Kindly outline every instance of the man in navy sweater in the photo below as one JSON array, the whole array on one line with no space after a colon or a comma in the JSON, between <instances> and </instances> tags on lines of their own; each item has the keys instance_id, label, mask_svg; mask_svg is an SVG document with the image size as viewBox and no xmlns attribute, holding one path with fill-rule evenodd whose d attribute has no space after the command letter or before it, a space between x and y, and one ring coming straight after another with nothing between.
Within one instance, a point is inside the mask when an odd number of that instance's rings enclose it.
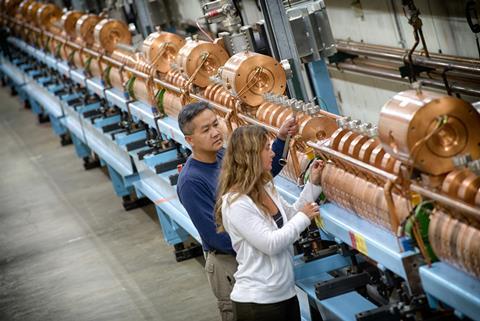
<instances>
[{"instance_id":1,"label":"man in navy sweater","mask_svg":"<svg viewBox=\"0 0 480 321\"><path fill-rule=\"evenodd\" d=\"M214 216L217 186L224 150L223 146L224 140L217 116L207 104L201 102L187 105L183 108L178 117L179 126L192 150L192 155L187 161L178 178L177 191L180 201L185 208L199 233L202 240L204 250L207 254L205 267L208 279L214 293L217 298L222 321L228 321L233 320L232 304L230 300L230 295L234 282L233 274L237 271L237 264L230 238L227 233L217 233ZM277 138L272 145L272 149L276 155L272 165L272 176L276 175L281 171L282 167L279 163L283 150L286 136L290 134L294 135L298 131L295 122L292 118L286 122L280 129Z\"/></svg>"}]
</instances>

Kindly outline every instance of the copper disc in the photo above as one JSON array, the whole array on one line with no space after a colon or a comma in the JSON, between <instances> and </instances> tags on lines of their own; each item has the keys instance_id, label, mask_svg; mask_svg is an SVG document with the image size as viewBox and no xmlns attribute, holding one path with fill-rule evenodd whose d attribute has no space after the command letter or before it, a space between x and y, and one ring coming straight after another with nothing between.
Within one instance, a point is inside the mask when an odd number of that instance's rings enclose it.
<instances>
[{"instance_id":1,"label":"copper disc","mask_svg":"<svg viewBox=\"0 0 480 321\"><path fill-rule=\"evenodd\" d=\"M330 143L330 147L335 150L338 151L338 147L341 140L343 136L347 134L351 130L340 128L339 128L332 134Z\"/></svg>"},{"instance_id":2,"label":"copper disc","mask_svg":"<svg viewBox=\"0 0 480 321\"><path fill-rule=\"evenodd\" d=\"M286 77L285 72L280 64L272 57L252 52L240 52L231 57L224 65L220 75L223 81L231 86L232 94L236 95L249 84L256 79L255 84L249 89L243 92L239 98L248 105L253 106L259 106L264 100L263 95L266 93L283 94L286 87ZM257 72L258 68L261 68L260 74Z\"/></svg>"},{"instance_id":3,"label":"copper disc","mask_svg":"<svg viewBox=\"0 0 480 321\"><path fill-rule=\"evenodd\" d=\"M369 163L372 151L381 143L376 139L372 138L369 138L361 147L358 155L358 159L366 163Z\"/></svg>"},{"instance_id":4,"label":"copper disc","mask_svg":"<svg viewBox=\"0 0 480 321\"><path fill-rule=\"evenodd\" d=\"M385 153L385 154L381 162L381 168L386 171L391 173L394 171L394 167L396 164L396 159L388 153Z\"/></svg>"},{"instance_id":5,"label":"copper disc","mask_svg":"<svg viewBox=\"0 0 480 321\"><path fill-rule=\"evenodd\" d=\"M23 0L19 5L17 9L17 13L23 18L21 19L26 19L27 17L28 12L28 8L32 3L35 0Z\"/></svg>"},{"instance_id":6,"label":"copper disc","mask_svg":"<svg viewBox=\"0 0 480 321\"><path fill-rule=\"evenodd\" d=\"M37 25L48 30L52 24L56 21L60 19L61 15L61 9L55 5L53 4L43 4L38 10L36 14Z\"/></svg>"},{"instance_id":7,"label":"copper disc","mask_svg":"<svg viewBox=\"0 0 480 321\"><path fill-rule=\"evenodd\" d=\"M471 172L461 183L458 190L458 197L468 203L473 204L474 204L476 195L480 188L480 176L478 176Z\"/></svg>"},{"instance_id":8,"label":"copper disc","mask_svg":"<svg viewBox=\"0 0 480 321\"><path fill-rule=\"evenodd\" d=\"M187 42L179 51L176 59L177 63L187 75L188 77L192 76L194 72L201 63L203 55L208 54L208 58L199 70L192 82L199 87L206 87L210 82L210 77L215 75L219 67L225 64L228 59L228 54L221 45L204 41L191 41L187 41Z\"/></svg>"},{"instance_id":9,"label":"copper disc","mask_svg":"<svg viewBox=\"0 0 480 321\"><path fill-rule=\"evenodd\" d=\"M347 154L351 143L359 134L356 133L352 131L350 131L344 135L341 139L338 145L338 151L344 154Z\"/></svg>"},{"instance_id":10,"label":"copper disc","mask_svg":"<svg viewBox=\"0 0 480 321\"><path fill-rule=\"evenodd\" d=\"M475 205L480 207L480 190L478 190L475 198Z\"/></svg>"},{"instance_id":11,"label":"copper disc","mask_svg":"<svg viewBox=\"0 0 480 321\"><path fill-rule=\"evenodd\" d=\"M132 37L129 30L127 25L121 21L112 19L104 19L95 25L94 32L94 37L95 43L104 49L107 53L111 53L115 50L118 43L126 44L130 44Z\"/></svg>"},{"instance_id":12,"label":"copper disc","mask_svg":"<svg viewBox=\"0 0 480 321\"><path fill-rule=\"evenodd\" d=\"M369 161L370 164L376 167L381 168L382 161L385 154L385 151L381 145L379 145L373 150Z\"/></svg>"},{"instance_id":13,"label":"copper disc","mask_svg":"<svg viewBox=\"0 0 480 321\"><path fill-rule=\"evenodd\" d=\"M448 195L455 197L457 196L458 189L461 183L471 172L467 169L459 169L453 171L447 175L442 185L442 192Z\"/></svg>"},{"instance_id":14,"label":"copper disc","mask_svg":"<svg viewBox=\"0 0 480 321\"><path fill-rule=\"evenodd\" d=\"M399 93L386 103L382 109L379 122L379 137L386 151L405 162L413 162L415 167L421 171L433 175L439 175L447 173L454 169L452 158L457 155L469 153L474 160L480 158L480 132L477 127L480 122L480 115L471 104L463 100L449 96L423 90L419 92L411 90ZM416 146L427 136L432 136L429 140ZM439 121L440 117L444 117L444 122L440 125ZM414 156L412 154L412 148L416 148Z\"/></svg>"},{"instance_id":15,"label":"copper disc","mask_svg":"<svg viewBox=\"0 0 480 321\"><path fill-rule=\"evenodd\" d=\"M152 64L153 63L156 70L162 73L168 72L171 68L171 64L175 61L177 54L181 47L183 47L185 43L185 39L178 35L167 32L154 32L145 39L143 43L142 49L145 54L147 61Z\"/></svg>"},{"instance_id":16,"label":"copper disc","mask_svg":"<svg viewBox=\"0 0 480 321\"><path fill-rule=\"evenodd\" d=\"M41 6L41 3L36 2L32 2L28 7L27 12L28 12L27 16L27 20L32 23L32 24L37 25L37 21L36 16L37 18L37 13Z\"/></svg>"},{"instance_id":17,"label":"copper disc","mask_svg":"<svg viewBox=\"0 0 480 321\"><path fill-rule=\"evenodd\" d=\"M275 122L274 126L277 127L281 127L285 122L288 118L292 117L293 111L290 109L284 108L284 109L278 116L275 120Z\"/></svg>"},{"instance_id":18,"label":"copper disc","mask_svg":"<svg viewBox=\"0 0 480 321\"><path fill-rule=\"evenodd\" d=\"M75 38L77 34L76 29L76 24L78 20L83 14L82 12L78 11L67 11L62 15L61 20L63 28L63 29L67 34L70 38Z\"/></svg>"},{"instance_id":19,"label":"copper disc","mask_svg":"<svg viewBox=\"0 0 480 321\"><path fill-rule=\"evenodd\" d=\"M76 34L78 38L79 36L87 46L91 46L94 42L94 35L95 25L102 20L99 16L92 14L85 14L78 19L76 23Z\"/></svg>"},{"instance_id":20,"label":"copper disc","mask_svg":"<svg viewBox=\"0 0 480 321\"><path fill-rule=\"evenodd\" d=\"M285 108L281 106L274 104L272 104L273 107L269 110L269 114L265 117L264 121L273 126L276 126L277 122L278 124L278 119L283 112L285 112Z\"/></svg>"}]
</instances>

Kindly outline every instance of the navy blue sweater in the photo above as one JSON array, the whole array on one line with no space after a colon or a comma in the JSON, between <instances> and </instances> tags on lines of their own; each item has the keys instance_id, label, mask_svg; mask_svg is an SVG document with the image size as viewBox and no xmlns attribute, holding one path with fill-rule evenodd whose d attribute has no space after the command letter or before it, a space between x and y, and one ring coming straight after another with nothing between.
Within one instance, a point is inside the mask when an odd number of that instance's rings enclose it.
<instances>
[{"instance_id":1,"label":"navy blue sweater","mask_svg":"<svg viewBox=\"0 0 480 321\"><path fill-rule=\"evenodd\" d=\"M185 208L202 239L204 251L215 250L235 255L230 238L227 233L217 233L214 215L214 209L216 200L218 180L224 153L224 148L217 153L217 161L214 163L204 163L190 157L185 164L179 176L177 186L177 193L180 201ZM272 149L275 154L272 164L272 175L275 176L283 169L279 163L284 147L284 141L276 139L272 145Z\"/></svg>"}]
</instances>

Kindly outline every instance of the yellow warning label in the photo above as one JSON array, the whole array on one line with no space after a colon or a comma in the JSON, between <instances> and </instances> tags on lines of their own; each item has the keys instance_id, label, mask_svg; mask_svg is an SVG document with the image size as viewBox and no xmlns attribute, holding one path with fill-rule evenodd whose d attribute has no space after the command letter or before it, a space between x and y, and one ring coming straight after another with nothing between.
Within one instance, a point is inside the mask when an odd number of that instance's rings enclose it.
<instances>
[{"instance_id":1,"label":"yellow warning label","mask_svg":"<svg viewBox=\"0 0 480 321\"><path fill-rule=\"evenodd\" d=\"M358 251L365 255L368 255L367 245L363 236L357 233L353 233L355 234L356 248Z\"/></svg>"}]
</instances>

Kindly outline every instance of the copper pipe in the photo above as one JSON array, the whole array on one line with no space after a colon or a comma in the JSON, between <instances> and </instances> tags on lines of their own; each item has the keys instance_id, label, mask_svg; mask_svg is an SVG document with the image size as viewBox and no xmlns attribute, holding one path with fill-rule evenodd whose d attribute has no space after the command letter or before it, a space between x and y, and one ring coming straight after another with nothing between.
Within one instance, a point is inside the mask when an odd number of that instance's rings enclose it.
<instances>
[{"instance_id":1,"label":"copper pipe","mask_svg":"<svg viewBox=\"0 0 480 321\"><path fill-rule=\"evenodd\" d=\"M408 82L406 79L402 78L400 74L393 72L389 72L385 70L378 68L369 68L359 65L348 63L339 63L337 65L338 69L363 74L365 74L377 77L386 78L398 81L404 82ZM455 84L451 84L450 89L455 92L462 93L467 95L476 96L480 96L480 89L469 88ZM420 76L418 79L425 85L441 89L445 88L444 82L424 78ZM332 65L330 68L334 68Z\"/></svg>"},{"instance_id":2,"label":"copper pipe","mask_svg":"<svg viewBox=\"0 0 480 321\"><path fill-rule=\"evenodd\" d=\"M470 60L460 60L460 57L448 56L443 56L440 58L436 55L429 58L413 52L412 57L412 63L435 68L450 68L448 69L463 71L469 73L480 73L480 68L478 61ZM377 48L356 43L339 41L336 46L339 51L356 55L374 56L381 58L403 61L408 53L407 51L400 49L397 51L391 49L393 48L378 46Z\"/></svg>"}]
</instances>

